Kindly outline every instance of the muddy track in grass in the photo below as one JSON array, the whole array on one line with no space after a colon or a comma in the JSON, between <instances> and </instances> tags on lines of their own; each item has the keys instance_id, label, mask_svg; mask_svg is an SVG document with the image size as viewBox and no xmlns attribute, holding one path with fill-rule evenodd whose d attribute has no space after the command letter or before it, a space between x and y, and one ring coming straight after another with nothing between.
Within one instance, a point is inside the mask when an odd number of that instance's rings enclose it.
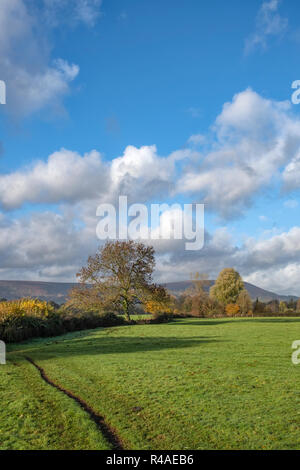
<instances>
[{"instance_id":1,"label":"muddy track in grass","mask_svg":"<svg viewBox=\"0 0 300 470\"><path fill-rule=\"evenodd\" d=\"M80 405L81 408L88 413L90 417L96 424L98 428L106 439L111 445L113 450L124 450L123 444L121 440L118 436L115 430L108 425L103 417L96 412L83 400L79 397L75 395L70 391L62 387L51 380L47 375L43 368L36 364L29 356L25 356L26 360L32 364L40 373L41 377L45 382L58 390L66 395Z\"/></svg>"}]
</instances>

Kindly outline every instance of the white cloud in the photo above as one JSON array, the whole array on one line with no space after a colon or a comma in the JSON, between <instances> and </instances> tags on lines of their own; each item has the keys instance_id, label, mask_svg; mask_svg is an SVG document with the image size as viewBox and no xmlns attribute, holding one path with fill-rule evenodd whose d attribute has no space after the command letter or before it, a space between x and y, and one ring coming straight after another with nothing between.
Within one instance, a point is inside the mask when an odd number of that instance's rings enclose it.
<instances>
[{"instance_id":1,"label":"white cloud","mask_svg":"<svg viewBox=\"0 0 300 470\"><path fill-rule=\"evenodd\" d=\"M59 25L62 18L70 18L72 13L78 20L92 25L97 17L97 13L100 3L96 0L75 0L68 4L68 9L72 12L59 18L54 14L67 2L52 0L45 0L48 6L47 8L43 5L42 9L35 8L32 3L21 0L1 0L0 17L0 61L1 79L6 81L7 89L7 104L6 109L18 116L24 116L49 106L59 108L63 96L70 92L70 83L75 79L79 72L79 65L71 64L61 58L51 59L51 45L48 38L48 33L51 25L44 21L44 13L51 8L53 12L52 16Z\"/></svg>"},{"instance_id":2,"label":"white cloud","mask_svg":"<svg viewBox=\"0 0 300 470\"><path fill-rule=\"evenodd\" d=\"M109 162L104 162L96 150L83 155L63 149L49 156L47 161L37 161L27 168L8 174L0 174L0 204L6 211L22 207L26 203L63 204L63 214L37 213L25 219L9 219L7 215L0 217L1 238L0 243L0 265L3 269L1 277L36 278L38 272L41 279L70 279L89 253L93 253L98 242L95 231L97 223L96 209L99 202L116 202L119 195L127 195L130 202L161 202L167 200L206 202L206 211L211 210L225 218L243 214L258 194L276 185L295 189L299 187L298 166L300 150L300 120L291 113L291 104L266 99L249 89L234 96L232 101L225 104L212 129L201 153L190 148L178 150L165 157L159 155L155 146L126 147L123 154ZM213 234L206 234L204 249L197 252L184 251L184 240L164 240L152 241L158 254L157 275L161 281L189 278L190 272L197 271L209 272L214 278L223 267L232 266L239 270L246 279L274 291L278 283L281 292L300 293L291 274L300 271L300 227L295 227L286 233L266 232L260 240L248 239L240 247L236 247L227 229L221 227ZM161 220L162 229L166 228L169 221L167 213ZM285 201L285 207L295 207L295 202ZM285 276L280 284L279 272Z\"/></svg>"},{"instance_id":3,"label":"white cloud","mask_svg":"<svg viewBox=\"0 0 300 470\"><path fill-rule=\"evenodd\" d=\"M131 145L126 147L123 154L104 165L96 151L81 157L75 152L62 150L50 156L47 163L39 162L28 169L0 175L0 202L5 209L20 207L26 202L59 203L95 199L102 195L106 196L106 202L113 202L121 195L127 195L130 202L157 201L185 196L206 204L206 211L213 211L227 219L242 215L252 203L255 196L270 189L273 183L283 183L283 188L296 189L300 183L300 119L292 114L290 102L279 102L263 98L250 89L233 96L233 101L224 104L222 111L216 119L210 137L195 135L189 140L205 143L201 153L191 148L178 150L165 157L158 155L156 145L137 147ZM62 65L66 73L72 74L72 68Z\"/></svg>"},{"instance_id":4,"label":"white cloud","mask_svg":"<svg viewBox=\"0 0 300 470\"><path fill-rule=\"evenodd\" d=\"M213 280L224 267L233 267L238 270L245 280L265 289L281 294L300 295L299 277L300 273L300 227L296 226L287 232L272 236L265 240L256 240L252 238L247 239L241 247L235 246L230 233L227 228L218 228L213 235L206 234L206 241L203 250L191 253L183 250L179 243L177 247L170 245L173 249L169 253L164 245L164 252L159 252L158 265L158 277L161 282L189 279L190 273L198 271L207 273Z\"/></svg>"},{"instance_id":5,"label":"white cloud","mask_svg":"<svg viewBox=\"0 0 300 470\"><path fill-rule=\"evenodd\" d=\"M246 40L245 47L245 52L247 53L252 52L255 48L259 48L266 49L269 38L283 35L286 31L288 26L288 19L283 17L278 13L278 9L280 1L278 0L270 0L268 1L263 1L258 13L256 20L256 28L254 33Z\"/></svg>"},{"instance_id":6,"label":"white cloud","mask_svg":"<svg viewBox=\"0 0 300 470\"><path fill-rule=\"evenodd\" d=\"M20 207L26 202L71 202L97 198L104 194L107 202L114 202L119 195L127 195L130 202L160 201L165 199L185 196L206 204L206 210L218 213L221 217L229 219L241 215L252 204L254 197L276 184L283 183L283 188L296 189L300 183L300 119L292 114L290 102L279 102L263 98L250 89L233 96L232 101L224 105L201 152L188 148L176 151L165 157L159 156L155 145L142 147L126 146L124 154L103 165L97 152L80 157L76 152L62 150L50 156L47 163L40 162L26 170L20 170L13 173L0 175L0 202L5 209ZM204 142L205 136L193 135L190 141ZM72 69L66 66L66 73L72 73ZM101 184L95 184L96 178Z\"/></svg>"},{"instance_id":7,"label":"white cloud","mask_svg":"<svg viewBox=\"0 0 300 470\"><path fill-rule=\"evenodd\" d=\"M46 204L67 202L72 203L89 199L94 199L108 192L109 178L108 172L102 161L99 152L93 151L82 156L77 153L62 148L61 150L50 155L47 162L39 161L32 168L4 175L0 175L0 203L5 210L14 209L21 207L27 202L32 203L46 203Z\"/></svg>"},{"instance_id":8,"label":"white cloud","mask_svg":"<svg viewBox=\"0 0 300 470\"><path fill-rule=\"evenodd\" d=\"M296 263L291 263L286 266L279 268L275 270L272 268L266 270L260 271L255 272L248 276L247 276L245 280L264 289L269 290L278 294L287 295L291 295L300 296L299 282L298 281L300 274L300 262Z\"/></svg>"},{"instance_id":9,"label":"white cloud","mask_svg":"<svg viewBox=\"0 0 300 470\"><path fill-rule=\"evenodd\" d=\"M43 0L44 4L44 13L51 24L55 25L59 22L70 22L74 24L78 22L82 22L88 26L93 26L101 14L100 9L103 0Z\"/></svg>"},{"instance_id":10,"label":"white cloud","mask_svg":"<svg viewBox=\"0 0 300 470\"><path fill-rule=\"evenodd\" d=\"M243 274L246 280L266 289L272 290L278 293L300 295L300 289L298 280L300 272L300 227L296 226L285 232L277 234L266 240L260 240L248 239L241 249L237 250L232 260L239 268Z\"/></svg>"},{"instance_id":11,"label":"white cloud","mask_svg":"<svg viewBox=\"0 0 300 470\"><path fill-rule=\"evenodd\" d=\"M60 215L48 212L34 214L20 219L12 219L2 216L0 220L1 237L0 242L0 278L17 279L50 280L56 278L63 280L74 280L78 268L86 261L86 257L96 249L95 237L91 237L89 231L84 227L79 230L76 225L76 221L65 214Z\"/></svg>"},{"instance_id":12,"label":"white cloud","mask_svg":"<svg viewBox=\"0 0 300 470\"><path fill-rule=\"evenodd\" d=\"M114 159L111 164L111 177L113 185L113 190L115 194L128 195L133 202L143 202L150 199L153 196L159 197L163 194L168 194L172 188L175 177L175 165L176 161L185 158L189 152L180 151L173 154L166 158L158 156L155 144L151 146L143 146L139 148L132 146L126 147L123 155Z\"/></svg>"},{"instance_id":13,"label":"white cloud","mask_svg":"<svg viewBox=\"0 0 300 470\"><path fill-rule=\"evenodd\" d=\"M221 113L217 118L214 125L215 139L209 151L204 154L198 154L198 160L194 153L193 161L183 172L181 177L176 186L176 194L188 193L198 197L199 201L206 203L208 210L213 210L219 213L222 217L229 218L239 215L251 205L254 195L270 186L273 180L280 179L281 167L287 164L298 155L300 144L300 120L290 114L291 105L287 102L278 102L266 99L249 89L236 95L231 102L225 104Z\"/></svg>"},{"instance_id":14,"label":"white cloud","mask_svg":"<svg viewBox=\"0 0 300 470\"><path fill-rule=\"evenodd\" d=\"M264 268L271 267L281 267L288 263L294 262L298 259L300 262L300 227L294 227L288 231L274 236L269 239L260 241L249 239L246 243L244 248L241 252L242 256L246 258L246 262L244 263L250 270L254 265L256 268L260 266Z\"/></svg>"},{"instance_id":15,"label":"white cloud","mask_svg":"<svg viewBox=\"0 0 300 470\"><path fill-rule=\"evenodd\" d=\"M100 153L94 150L81 156L77 153L63 148L49 156L47 161L39 161L34 163L30 167L7 174L0 174L0 206L6 210L10 210L22 207L25 203L40 203L49 204L81 202L87 200L94 200L93 204L104 202L116 202L120 194L128 197L128 202L144 202L150 199L169 194L175 177L175 165L177 161L187 158L190 154L189 150L174 152L165 158L158 156L156 146L144 146L140 148L127 146L123 155L114 159L110 162L103 163Z\"/></svg>"},{"instance_id":16,"label":"white cloud","mask_svg":"<svg viewBox=\"0 0 300 470\"><path fill-rule=\"evenodd\" d=\"M284 190L289 191L294 190L300 188L300 151L288 164L285 168L283 174Z\"/></svg>"},{"instance_id":17,"label":"white cloud","mask_svg":"<svg viewBox=\"0 0 300 470\"><path fill-rule=\"evenodd\" d=\"M200 134L194 134L189 137L188 142L190 144L196 146L204 144L206 141L206 137L204 135Z\"/></svg>"}]
</instances>

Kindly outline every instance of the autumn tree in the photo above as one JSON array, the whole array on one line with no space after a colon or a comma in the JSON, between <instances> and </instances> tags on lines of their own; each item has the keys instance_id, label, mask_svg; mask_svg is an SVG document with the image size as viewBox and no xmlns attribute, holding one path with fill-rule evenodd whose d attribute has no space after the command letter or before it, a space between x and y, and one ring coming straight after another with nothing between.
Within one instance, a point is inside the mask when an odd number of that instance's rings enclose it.
<instances>
[{"instance_id":1,"label":"autumn tree","mask_svg":"<svg viewBox=\"0 0 300 470\"><path fill-rule=\"evenodd\" d=\"M300 312L300 299L298 299L297 302L296 311L299 312Z\"/></svg>"},{"instance_id":2,"label":"autumn tree","mask_svg":"<svg viewBox=\"0 0 300 470\"><path fill-rule=\"evenodd\" d=\"M240 312L240 308L238 304L230 303L226 305L226 312L227 316L231 317L238 316Z\"/></svg>"},{"instance_id":3,"label":"autumn tree","mask_svg":"<svg viewBox=\"0 0 300 470\"><path fill-rule=\"evenodd\" d=\"M186 294L190 300L190 313L193 315L203 317L201 316L205 316L206 305L208 302L208 294L205 289L205 287L209 286L209 283L207 275L203 273L196 272L191 274L192 286L186 290Z\"/></svg>"},{"instance_id":4,"label":"autumn tree","mask_svg":"<svg viewBox=\"0 0 300 470\"><path fill-rule=\"evenodd\" d=\"M210 297L209 296L207 291L210 284L210 282L207 275L196 272L196 273L191 275L192 285L190 288L185 291L186 293L185 301L183 306L185 311L195 316L203 317L220 316L224 313L224 307L217 300Z\"/></svg>"},{"instance_id":5,"label":"autumn tree","mask_svg":"<svg viewBox=\"0 0 300 470\"><path fill-rule=\"evenodd\" d=\"M240 293L244 288L244 284L239 273L232 268L224 268L220 273L214 285L211 287L210 292L211 297L217 300L225 305L230 304L235 304Z\"/></svg>"},{"instance_id":6,"label":"autumn tree","mask_svg":"<svg viewBox=\"0 0 300 470\"><path fill-rule=\"evenodd\" d=\"M88 258L87 266L83 267L77 275L81 284L79 288L72 292L71 297L73 300L92 305L98 304L105 308L110 308L113 306L116 310L121 308L127 320L130 320L130 313L135 305L139 303L145 303L149 298L156 291L152 282L152 275L155 265L154 248L150 246L130 240L131 241L110 241L100 248L96 254Z\"/></svg>"},{"instance_id":7,"label":"autumn tree","mask_svg":"<svg viewBox=\"0 0 300 470\"><path fill-rule=\"evenodd\" d=\"M163 286L154 284L153 286L149 286L146 292L145 301L145 310L155 316L162 313L172 313L172 299L165 288Z\"/></svg>"},{"instance_id":8,"label":"autumn tree","mask_svg":"<svg viewBox=\"0 0 300 470\"><path fill-rule=\"evenodd\" d=\"M208 279L208 275L205 273L201 273L197 272L191 274L192 288L188 289L188 293L191 295L195 295L199 294L202 296L206 294L207 296L207 289L205 288L209 288L210 282Z\"/></svg>"},{"instance_id":9,"label":"autumn tree","mask_svg":"<svg viewBox=\"0 0 300 470\"><path fill-rule=\"evenodd\" d=\"M238 298L237 299L237 304L239 307L241 315L248 315L252 310L252 301L248 292L246 289L243 289L239 294Z\"/></svg>"},{"instance_id":10,"label":"autumn tree","mask_svg":"<svg viewBox=\"0 0 300 470\"><path fill-rule=\"evenodd\" d=\"M287 306L285 302L284 301L280 301L279 306L279 310L281 313L285 313L287 309Z\"/></svg>"}]
</instances>

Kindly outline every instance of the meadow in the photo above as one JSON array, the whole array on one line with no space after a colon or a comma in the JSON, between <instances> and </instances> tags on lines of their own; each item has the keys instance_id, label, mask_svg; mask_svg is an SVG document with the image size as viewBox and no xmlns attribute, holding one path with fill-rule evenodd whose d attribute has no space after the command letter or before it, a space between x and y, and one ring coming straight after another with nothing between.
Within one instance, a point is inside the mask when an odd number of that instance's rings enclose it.
<instances>
[{"instance_id":1,"label":"meadow","mask_svg":"<svg viewBox=\"0 0 300 470\"><path fill-rule=\"evenodd\" d=\"M121 326L69 333L60 337L37 339L8 346L7 365L0 367L0 449L171 449L300 449L300 367L291 363L292 342L300 338L300 318L229 318L211 319L189 318L161 324ZM41 371L51 384L41 378ZM103 418L102 428L96 423ZM54 388L53 384L65 391Z\"/></svg>"}]
</instances>

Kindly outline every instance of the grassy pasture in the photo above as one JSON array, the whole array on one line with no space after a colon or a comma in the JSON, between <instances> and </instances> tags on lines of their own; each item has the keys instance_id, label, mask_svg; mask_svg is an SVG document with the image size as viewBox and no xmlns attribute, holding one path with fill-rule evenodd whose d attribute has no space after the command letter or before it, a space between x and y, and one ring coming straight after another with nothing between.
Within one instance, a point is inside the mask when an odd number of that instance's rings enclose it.
<instances>
[{"instance_id":1,"label":"grassy pasture","mask_svg":"<svg viewBox=\"0 0 300 470\"><path fill-rule=\"evenodd\" d=\"M110 449L110 445L87 414L73 400L44 382L39 373L24 357L28 356L44 369L51 380L78 396L105 419L118 435L125 449L300 449L300 367L291 363L292 342L300 338L300 318L251 318L247 319L181 319L168 324L125 326L72 333L56 338L36 340L8 347L8 364L0 367L0 449Z\"/></svg>"}]
</instances>

